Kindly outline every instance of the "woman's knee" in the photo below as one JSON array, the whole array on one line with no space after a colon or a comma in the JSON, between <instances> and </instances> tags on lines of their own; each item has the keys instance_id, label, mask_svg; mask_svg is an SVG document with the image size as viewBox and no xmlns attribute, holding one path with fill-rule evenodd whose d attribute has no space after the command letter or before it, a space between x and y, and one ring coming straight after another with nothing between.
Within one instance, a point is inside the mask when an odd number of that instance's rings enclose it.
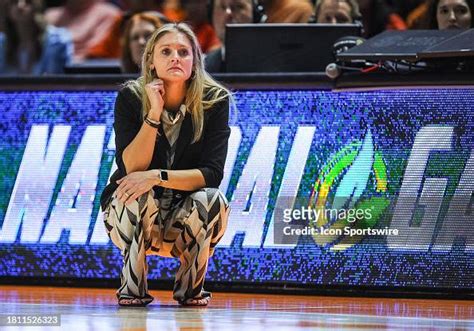
<instances>
[{"instance_id":1,"label":"woman's knee","mask_svg":"<svg viewBox=\"0 0 474 331\"><path fill-rule=\"evenodd\" d=\"M147 205L152 203L155 208L157 207L153 202L153 192L148 192L126 205L115 196L113 198L109 205L104 213L104 221L106 226L106 230L110 238L114 241L118 240L122 237L117 234L121 233L130 236L134 233L137 224L143 222L143 216L147 216L147 213L143 213L144 206L151 207ZM116 237L112 235L116 233Z\"/></svg>"},{"instance_id":2,"label":"woman's knee","mask_svg":"<svg viewBox=\"0 0 474 331\"><path fill-rule=\"evenodd\" d=\"M229 207L229 204L225 196L219 189L215 188L203 188L191 194L189 197L193 201L192 205L197 206L198 212L200 208L199 206L203 206L206 211L205 215L201 215L204 213L200 213L200 217L202 217L208 222L216 218L217 214L221 213L226 212Z\"/></svg>"},{"instance_id":3,"label":"woman's knee","mask_svg":"<svg viewBox=\"0 0 474 331\"><path fill-rule=\"evenodd\" d=\"M110 204L114 209L122 211L126 208L128 214L132 213L138 216L140 215L143 208L153 202L154 194L154 190L149 190L151 191L146 192L134 200L129 202L126 204L117 198L118 197L114 194L113 198Z\"/></svg>"},{"instance_id":4,"label":"woman's knee","mask_svg":"<svg viewBox=\"0 0 474 331\"><path fill-rule=\"evenodd\" d=\"M192 193L189 197L193 200L200 203L208 206L215 203L222 204L226 207L228 207L228 202L225 196L219 189L215 188L208 188L206 187Z\"/></svg>"}]
</instances>

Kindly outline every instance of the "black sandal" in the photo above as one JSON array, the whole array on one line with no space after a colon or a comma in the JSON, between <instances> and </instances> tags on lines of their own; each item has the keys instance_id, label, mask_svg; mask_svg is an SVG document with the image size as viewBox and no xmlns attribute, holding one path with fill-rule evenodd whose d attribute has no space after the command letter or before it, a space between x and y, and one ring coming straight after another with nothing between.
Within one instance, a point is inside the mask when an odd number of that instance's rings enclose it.
<instances>
[{"instance_id":1,"label":"black sandal","mask_svg":"<svg viewBox=\"0 0 474 331\"><path fill-rule=\"evenodd\" d=\"M190 298L182 300L178 300L178 303L183 306L190 306L203 307L208 305L212 296L211 292L205 291L203 289L200 296L192 298Z\"/></svg>"},{"instance_id":2,"label":"black sandal","mask_svg":"<svg viewBox=\"0 0 474 331\"><path fill-rule=\"evenodd\" d=\"M144 307L151 303L154 299L151 295L148 294L143 297L137 297L121 294L118 299L118 303L120 306L127 307Z\"/></svg>"}]
</instances>

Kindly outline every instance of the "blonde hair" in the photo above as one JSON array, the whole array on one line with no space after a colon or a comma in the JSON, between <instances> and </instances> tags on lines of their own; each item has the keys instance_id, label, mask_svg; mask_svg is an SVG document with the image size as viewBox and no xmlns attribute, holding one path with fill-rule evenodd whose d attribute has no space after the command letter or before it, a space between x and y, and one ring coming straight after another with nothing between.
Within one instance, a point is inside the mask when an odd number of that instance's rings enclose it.
<instances>
[{"instance_id":1,"label":"blonde hair","mask_svg":"<svg viewBox=\"0 0 474 331\"><path fill-rule=\"evenodd\" d=\"M184 34L190 42L192 47L193 59L192 73L189 79L184 103L186 107L187 111L191 113L194 132L193 143L197 141L201 138L203 132L204 118L204 111L209 109L217 103L227 98L233 99L230 91L222 85L216 81L205 71L204 66L203 56L196 37L190 27L184 23L171 23L164 25L153 33L146 45L142 59L141 72L141 76L137 80L133 80L126 83L137 96L141 98L143 119L147 116L150 108L150 102L145 91L145 86L156 78L154 75L154 71L150 68L153 58L154 47L161 37L170 32L176 32ZM206 100L203 98L206 94Z\"/></svg>"}]
</instances>

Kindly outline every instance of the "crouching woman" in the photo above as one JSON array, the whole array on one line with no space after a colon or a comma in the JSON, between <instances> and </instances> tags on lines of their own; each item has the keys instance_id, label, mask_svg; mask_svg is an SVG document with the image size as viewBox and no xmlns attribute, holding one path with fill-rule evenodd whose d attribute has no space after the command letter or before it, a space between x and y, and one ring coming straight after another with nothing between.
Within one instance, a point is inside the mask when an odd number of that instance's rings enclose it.
<instances>
[{"instance_id":1,"label":"crouching woman","mask_svg":"<svg viewBox=\"0 0 474 331\"><path fill-rule=\"evenodd\" d=\"M128 82L119 92L115 103L114 122L117 170L112 176L101 197L101 202L106 230L113 243L122 251L123 259L121 286L116 293L121 306L145 306L154 299L148 293L146 255L150 254L178 258L181 263L174 282L173 298L183 305L205 306L209 303L210 293L203 290L203 286L209 258L226 230L229 208L226 197L217 189L222 179L230 131L228 123L230 92L212 78L204 69L202 54L192 30L184 23L166 25L155 31L148 41L142 58L142 76L136 80Z\"/></svg>"}]
</instances>

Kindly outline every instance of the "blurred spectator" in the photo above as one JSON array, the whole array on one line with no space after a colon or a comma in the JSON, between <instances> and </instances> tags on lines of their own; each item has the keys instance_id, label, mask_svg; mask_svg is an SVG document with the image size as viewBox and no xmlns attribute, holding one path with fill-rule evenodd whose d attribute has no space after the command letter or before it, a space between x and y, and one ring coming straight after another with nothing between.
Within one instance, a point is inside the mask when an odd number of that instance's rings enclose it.
<instances>
[{"instance_id":1,"label":"blurred spectator","mask_svg":"<svg viewBox=\"0 0 474 331\"><path fill-rule=\"evenodd\" d=\"M120 10L112 4L105 3L100 0L66 0L64 6L51 8L46 11L46 18L47 22L56 26L68 28L72 35L74 46L74 60L79 62L91 56L91 49L104 39L114 24L119 18L121 14Z\"/></svg>"},{"instance_id":2,"label":"blurred spectator","mask_svg":"<svg viewBox=\"0 0 474 331\"><path fill-rule=\"evenodd\" d=\"M164 23L156 12L144 12L133 15L127 22L124 29L122 40L121 70L125 73L139 73L140 71L142 57L145 46L148 39L157 28L161 27Z\"/></svg>"},{"instance_id":3,"label":"blurred spectator","mask_svg":"<svg viewBox=\"0 0 474 331\"><path fill-rule=\"evenodd\" d=\"M427 22L428 1L425 1L420 4L407 15L406 22L409 29L419 29L426 28Z\"/></svg>"},{"instance_id":4,"label":"blurred spectator","mask_svg":"<svg viewBox=\"0 0 474 331\"><path fill-rule=\"evenodd\" d=\"M210 16L213 26L222 44L220 48L207 54L205 61L206 71L213 73L226 71L225 58L225 51L224 47L225 43L225 28L226 24L240 24L251 23L260 20L256 16L258 13L254 0L211 0L209 4Z\"/></svg>"},{"instance_id":5,"label":"blurred spectator","mask_svg":"<svg viewBox=\"0 0 474 331\"><path fill-rule=\"evenodd\" d=\"M185 18L185 13L180 4L180 0L164 0L163 3L162 8L163 6L162 12L170 21L175 22L180 22L184 20ZM194 0L197 1L199 0Z\"/></svg>"},{"instance_id":6,"label":"blurred spectator","mask_svg":"<svg viewBox=\"0 0 474 331\"><path fill-rule=\"evenodd\" d=\"M0 6L2 10L0 12L0 74L34 74L36 75L62 73L65 65L71 62L73 54L73 46L71 34L65 29L48 26L44 18L44 4L42 0L0 0Z\"/></svg>"},{"instance_id":7,"label":"blurred spectator","mask_svg":"<svg viewBox=\"0 0 474 331\"><path fill-rule=\"evenodd\" d=\"M117 59L121 57L122 51L121 41L120 39L123 33L124 27L128 19L136 13L146 12L146 11L155 13L155 16L158 15L163 24L170 22L160 11L161 9L161 1L145 0L136 0L132 1L119 2L119 5L127 10L126 12L116 17L116 18L108 32L101 41L100 41L89 50L88 58L112 58Z\"/></svg>"},{"instance_id":8,"label":"blurred spectator","mask_svg":"<svg viewBox=\"0 0 474 331\"><path fill-rule=\"evenodd\" d=\"M362 19L366 37L371 37L386 30L403 30L407 29L406 23L401 16L397 13L396 9L389 5L386 0L358 0L360 11L362 15Z\"/></svg>"},{"instance_id":9,"label":"blurred spectator","mask_svg":"<svg viewBox=\"0 0 474 331\"><path fill-rule=\"evenodd\" d=\"M440 0L427 0L411 12L407 19L408 26L412 29L430 29L461 28L465 29L473 27L473 23L472 16L474 12L474 0L456 0L452 1Z\"/></svg>"},{"instance_id":10,"label":"blurred spectator","mask_svg":"<svg viewBox=\"0 0 474 331\"><path fill-rule=\"evenodd\" d=\"M181 0L108 0L114 3L125 12L135 13L147 11L156 11L162 13L166 17L168 21L173 22L178 22L182 21L185 17L185 13L181 6Z\"/></svg>"},{"instance_id":11,"label":"blurred spectator","mask_svg":"<svg viewBox=\"0 0 474 331\"><path fill-rule=\"evenodd\" d=\"M127 12L132 12L134 13L148 11L154 11L163 12L163 8L164 0L112 0L114 1L109 0L109 2L116 4L122 11Z\"/></svg>"},{"instance_id":12,"label":"blurred spectator","mask_svg":"<svg viewBox=\"0 0 474 331\"><path fill-rule=\"evenodd\" d=\"M354 0L318 0L316 3L315 14L316 22L319 23L336 24L349 23L353 23L361 20L361 15L359 9L358 3Z\"/></svg>"},{"instance_id":13,"label":"blurred spectator","mask_svg":"<svg viewBox=\"0 0 474 331\"><path fill-rule=\"evenodd\" d=\"M263 0L260 2L263 6L264 11L267 17L264 23L308 23L308 22L314 11L312 3L308 0Z\"/></svg>"},{"instance_id":14,"label":"blurred spectator","mask_svg":"<svg viewBox=\"0 0 474 331\"><path fill-rule=\"evenodd\" d=\"M185 17L186 22L190 24L192 28L198 39L201 49L203 53L207 53L214 50L219 48L221 45L219 39L210 23L208 22L207 7L207 0L181 0L181 4L186 16Z\"/></svg>"},{"instance_id":15,"label":"blurred spectator","mask_svg":"<svg viewBox=\"0 0 474 331\"><path fill-rule=\"evenodd\" d=\"M121 52L120 38L124 23L125 15L117 15L114 20L106 34L104 34L103 38L94 45L90 47L87 53L87 59L100 58L119 59Z\"/></svg>"},{"instance_id":16,"label":"blurred spectator","mask_svg":"<svg viewBox=\"0 0 474 331\"><path fill-rule=\"evenodd\" d=\"M391 5L402 18L406 21L410 13L423 3L426 2L423 0L388 0L389 5Z\"/></svg>"},{"instance_id":17,"label":"blurred spectator","mask_svg":"<svg viewBox=\"0 0 474 331\"><path fill-rule=\"evenodd\" d=\"M473 27L473 21L472 16L474 13L474 0L433 0L429 2L427 13L427 28L432 29L468 29Z\"/></svg>"}]
</instances>

